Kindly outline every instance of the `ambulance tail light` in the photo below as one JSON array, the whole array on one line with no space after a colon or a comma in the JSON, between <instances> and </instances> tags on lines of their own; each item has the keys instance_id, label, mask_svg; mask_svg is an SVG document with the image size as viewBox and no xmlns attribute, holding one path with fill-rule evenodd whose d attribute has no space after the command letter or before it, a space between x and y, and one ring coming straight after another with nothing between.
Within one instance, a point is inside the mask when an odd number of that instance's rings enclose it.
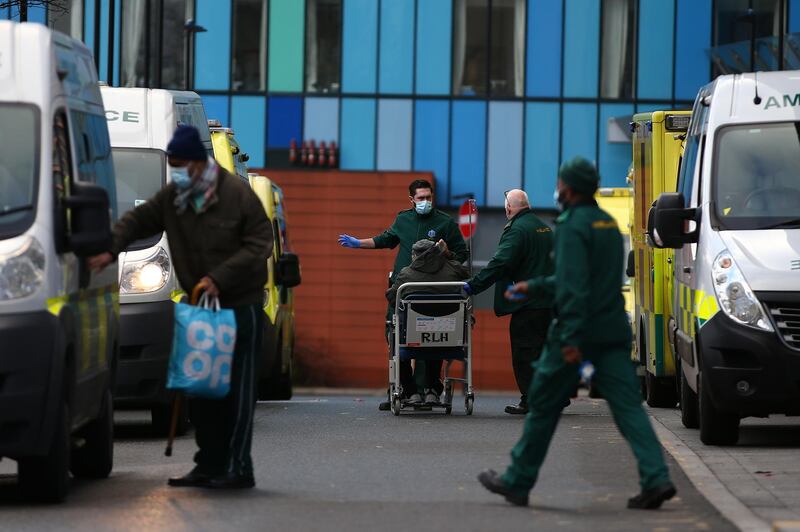
<instances>
[{"instance_id":1,"label":"ambulance tail light","mask_svg":"<svg viewBox=\"0 0 800 532\"><path fill-rule=\"evenodd\" d=\"M723 250L714 261L712 269L713 282L719 306L728 317L740 324L757 329L770 332L774 330L761 304L756 297L733 258L728 250Z\"/></svg>"}]
</instances>

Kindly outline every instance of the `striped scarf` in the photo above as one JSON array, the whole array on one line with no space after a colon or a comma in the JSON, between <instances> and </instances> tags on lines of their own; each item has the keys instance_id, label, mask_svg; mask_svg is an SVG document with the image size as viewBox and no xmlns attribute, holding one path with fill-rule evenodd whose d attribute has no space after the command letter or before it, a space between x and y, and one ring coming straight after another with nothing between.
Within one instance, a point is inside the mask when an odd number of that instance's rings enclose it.
<instances>
[{"instance_id":1,"label":"striped scarf","mask_svg":"<svg viewBox=\"0 0 800 532\"><path fill-rule=\"evenodd\" d=\"M218 167L216 161L209 156L206 168L198 179L192 179L192 185L185 189L178 189L174 203L179 214L182 214L190 204L196 213L201 214L216 198L216 191Z\"/></svg>"}]
</instances>

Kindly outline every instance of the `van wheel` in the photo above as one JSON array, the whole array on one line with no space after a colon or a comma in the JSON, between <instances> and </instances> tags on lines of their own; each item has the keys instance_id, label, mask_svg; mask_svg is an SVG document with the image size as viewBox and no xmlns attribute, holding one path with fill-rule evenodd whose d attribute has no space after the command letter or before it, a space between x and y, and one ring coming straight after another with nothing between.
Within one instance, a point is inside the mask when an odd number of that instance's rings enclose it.
<instances>
[{"instance_id":1,"label":"van wheel","mask_svg":"<svg viewBox=\"0 0 800 532\"><path fill-rule=\"evenodd\" d=\"M680 373L680 400L681 420L684 427L691 429L695 429L699 428L698 400L698 396L690 387L685 375L681 369L679 369Z\"/></svg>"},{"instance_id":2,"label":"van wheel","mask_svg":"<svg viewBox=\"0 0 800 532\"><path fill-rule=\"evenodd\" d=\"M43 502L53 503L62 502L66 497L69 486L70 452L71 445L70 432L70 418L68 405L63 404L59 410L55 423L55 427L48 453L45 457L32 457L20 459L18 463L18 476L19 485L26 498Z\"/></svg>"},{"instance_id":3,"label":"van wheel","mask_svg":"<svg viewBox=\"0 0 800 532\"><path fill-rule=\"evenodd\" d=\"M703 443L707 445L735 445L738 440L739 426L740 419L737 414L724 413L719 411L713 403L711 399L706 380L701 372L699 383L699 418L700 438Z\"/></svg>"},{"instance_id":4,"label":"van wheel","mask_svg":"<svg viewBox=\"0 0 800 532\"><path fill-rule=\"evenodd\" d=\"M111 473L113 466L114 447L113 436L113 400L109 389L104 393L103 402L99 416L84 427L79 434L85 441L84 445L72 452L71 463L71 471L76 478L107 478Z\"/></svg>"},{"instance_id":5,"label":"van wheel","mask_svg":"<svg viewBox=\"0 0 800 532\"><path fill-rule=\"evenodd\" d=\"M152 431L159 436L168 436L171 425L173 407L173 403L157 405L151 408ZM187 397L183 397L181 401L181 410L176 427L176 436L183 436L188 432L189 426L189 401Z\"/></svg>"},{"instance_id":6,"label":"van wheel","mask_svg":"<svg viewBox=\"0 0 800 532\"><path fill-rule=\"evenodd\" d=\"M663 408L674 408L677 402L676 392L673 377L656 377L647 370L645 374L646 384L646 400L648 405L652 407Z\"/></svg>"}]
</instances>

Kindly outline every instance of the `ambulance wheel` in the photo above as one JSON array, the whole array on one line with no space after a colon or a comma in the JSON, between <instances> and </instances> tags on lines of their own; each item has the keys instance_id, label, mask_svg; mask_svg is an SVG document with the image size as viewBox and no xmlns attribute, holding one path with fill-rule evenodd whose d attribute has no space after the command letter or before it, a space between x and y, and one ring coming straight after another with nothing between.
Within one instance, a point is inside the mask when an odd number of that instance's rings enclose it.
<instances>
[{"instance_id":1,"label":"ambulance wheel","mask_svg":"<svg viewBox=\"0 0 800 532\"><path fill-rule=\"evenodd\" d=\"M392 398L391 405L391 409L392 413L396 416L399 416L401 407L400 399L399 396L395 396Z\"/></svg>"},{"instance_id":2,"label":"ambulance wheel","mask_svg":"<svg viewBox=\"0 0 800 532\"><path fill-rule=\"evenodd\" d=\"M18 481L22 492L28 499L52 503L62 502L66 497L69 486L70 452L71 444L69 407L64 403L59 410L55 424L52 440L47 455L42 457L33 457L20 459L18 463Z\"/></svg>"},{"instance_id":3,"label":"ambulance wheel","mask_svg":"<svg viewBox=\"0 0 800 532\"><path fill-rule=\"evenodd\" d=\"M472 415L473 411L474 403L474 397L472 394L468 394L465 399L465 412L467 416Z\"/></svg>"},{"instance_id":4,"label":"ambulance wheel","mask_svg":"<svg viewBox=\"0 0 800 532\"><path fill-rule=\"evenodd\" d=\"M691 429L695 429L699 428L698 400L698 396L690 387L687 378L679 367L680 375L680 400L681 420L684 427Z\"/></svg>"},{"instance_id":5,"label":"ambulance wheel","mask_svg":"<svg viewBox=\"0 0 800 532\"><path fill-rule=\"evenodd\" d=\"M675 392L674 381L672 377L657 377L648 371L645 372L646 385L646 400L648 405L652 407L663 408L671 408L675 407L678 399Z\"/></svg>"},{"instance_id":6,"label":"ambulance wheel","mask_svg":"<svg viewBox=\"0 0 800 532\"><path fill-rule=\"evenodd\" d=\"M163 436L168 436L171 425L172 414L173 410L173 402L166 403L155 406L151 408L152 429L156 435ZM183 436L188 432L189 426L189 399L185 397L181 399L181 410L176 429L176 436Z\"/></svg>"},{"instance_id":7,"label":"ambulance wheel","mask_svg":"<svg viewBox=\"0 0 800 532\"><path fill-rule=\"evenodd\" d=\"M735 414L720 412L712 402L706 381L701 371L699 382L699 418L700 438L703 443L707 445L735 445L738 440L740 417Z\"/></svg>"},{"instance_id":8,"label":"ambulance wheel","mask_svg":"<svg viewBox=\"0 0 800 532\"><path fill-rule=\"evenodd\" d=\"M83 446L72 451L70 471L77 478L107 478L111 473L113 466L114 447L113 440L113 402L110 390L106 390L100 412L97 418L85 426L78 434L86 441Z\"/></svg>"}]
</instances>

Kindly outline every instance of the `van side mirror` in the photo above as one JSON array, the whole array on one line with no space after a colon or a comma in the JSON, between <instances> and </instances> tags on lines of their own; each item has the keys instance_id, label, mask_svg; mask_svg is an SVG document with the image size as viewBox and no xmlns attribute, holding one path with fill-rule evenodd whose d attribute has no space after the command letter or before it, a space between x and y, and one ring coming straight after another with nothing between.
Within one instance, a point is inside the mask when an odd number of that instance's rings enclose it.
<instances>
[{"instance_id":1,"label":"van side mirror","mask_svg":"<svg viewBox=\"0 0 800 532\"><path fill-rule=\"evenodd\" d=\"M659 198L651 211L648 222L648 232L657 247L679 249L685 244L697 243L699 233L699 210L694 208L686 208L683 193L664 193ZM689 230L689 222L695 222L695 229Z\"/></svg>"},{"instance_id":2,"label":"van side mirror","mask_svg":"<svg viewBox=\"0 0 800 532\"><path fill-rule=\"evenodd\" d=\"M277 263L275 284L288 288L292 288L301 284L301 273L300 269L299 258L296 254L290 253L285 253L278 259Z\"/></svg>"},{"instance_id":3,"label":"van side mirror","mask_svg":"<svg viewBox=\"0 0 800 532\"><path fill-rule=\"evenodd\" d=\"M67 240L67 248L81 258L98 254L108 250L111 246L112 238L110 210L110 204L107 192L103 187L90 183L83 183L77 182L72 184L70 197L65 200L65 204L70 210L71 214L70 233Z\"/></svg>"}]
</instances>

